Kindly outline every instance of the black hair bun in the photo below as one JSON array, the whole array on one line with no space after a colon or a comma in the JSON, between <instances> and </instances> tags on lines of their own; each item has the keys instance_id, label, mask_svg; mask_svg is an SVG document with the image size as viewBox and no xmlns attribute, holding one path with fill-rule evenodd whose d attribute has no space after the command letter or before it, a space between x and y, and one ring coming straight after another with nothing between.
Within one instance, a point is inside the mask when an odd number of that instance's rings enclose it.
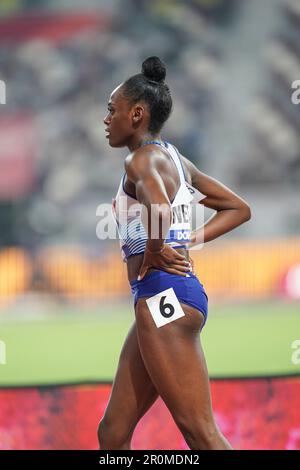
<instances>
[{"instance_id":1,"label":"black hair bun","mask_svg":"<svg viewBox=\"0 0 300 470\"><path fill-rule=\"evenodd\" d=\"M142 74L148 79L160 83L158 82L163 82L166 76L166 68L164 64L158 57L154 56L148 58L143 62L142 67Z\"/></svg>"}]
</instances>

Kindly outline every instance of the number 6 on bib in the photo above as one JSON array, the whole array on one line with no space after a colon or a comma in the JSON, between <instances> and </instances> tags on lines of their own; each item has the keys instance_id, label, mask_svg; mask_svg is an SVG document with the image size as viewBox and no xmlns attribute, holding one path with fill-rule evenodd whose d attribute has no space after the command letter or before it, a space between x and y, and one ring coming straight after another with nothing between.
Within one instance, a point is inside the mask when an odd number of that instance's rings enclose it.
<instances>
[{"instance_id":1,"label":"number 6 on bib","mask_svg":"<svg viewBox=\"0 0 300 470\"><path fill-rule=\"evenodd\" d=\"M169 288L153 296L146 300L149 309L155 323L157 327L163 326L181 317L186 316L181 306L175 293L173 288Z\"/></svg>"}]
</instances>

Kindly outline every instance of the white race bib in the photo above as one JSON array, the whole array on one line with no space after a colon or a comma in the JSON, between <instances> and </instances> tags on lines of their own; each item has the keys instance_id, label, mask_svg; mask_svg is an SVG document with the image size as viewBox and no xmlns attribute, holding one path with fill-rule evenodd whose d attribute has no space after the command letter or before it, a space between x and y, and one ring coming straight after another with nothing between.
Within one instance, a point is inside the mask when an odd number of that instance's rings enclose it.
<instances>
[{"instance_id":1,"label":"white race bib","mask_svg":"<svg viewBox=\"0 0 300 470\"><path fill-rule=\"evenodd\" d=\"M149 309L155 323L157 327L163 326L181 317L186 316L181 306L175 293L173 288L169 288L153 296L146 300Z\"/></svg>"}]
</instances>

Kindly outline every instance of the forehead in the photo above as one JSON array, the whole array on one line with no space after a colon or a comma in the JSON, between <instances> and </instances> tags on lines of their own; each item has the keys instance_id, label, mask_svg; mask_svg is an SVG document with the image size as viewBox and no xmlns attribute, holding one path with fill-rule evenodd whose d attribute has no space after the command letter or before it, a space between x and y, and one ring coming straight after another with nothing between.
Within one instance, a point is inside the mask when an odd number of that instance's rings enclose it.
<instances>
[{"instance_id":1,"label":"forehead","mask_svg":"<svg viewBox=\"0 0 300 470\"><path fill-rule=\"evenodd\" d=\"M114 89L110 96L109 100L109 104L120 105L122 105L125 100L122 96L121 94L121 90L122 84L120 84Z\"/></svg>"}]
</instances>

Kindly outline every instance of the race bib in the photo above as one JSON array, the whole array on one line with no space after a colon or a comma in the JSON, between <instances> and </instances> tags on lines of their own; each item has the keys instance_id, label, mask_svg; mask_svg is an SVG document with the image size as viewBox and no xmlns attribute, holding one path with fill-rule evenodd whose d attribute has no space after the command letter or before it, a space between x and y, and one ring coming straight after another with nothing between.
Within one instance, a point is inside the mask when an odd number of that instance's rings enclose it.
<instances>
[{"instance_id":1,"label":"race bib","mask_svg":"<svg viewBox=\"0 0 300 470\"><path fill-rule=\"evenodd\" d=\"M181 306L175 293L173 288L169 288L145 300L155 323L158 328L167 324L181 317L186 316Z\"/></svg>"}]
</instances>

